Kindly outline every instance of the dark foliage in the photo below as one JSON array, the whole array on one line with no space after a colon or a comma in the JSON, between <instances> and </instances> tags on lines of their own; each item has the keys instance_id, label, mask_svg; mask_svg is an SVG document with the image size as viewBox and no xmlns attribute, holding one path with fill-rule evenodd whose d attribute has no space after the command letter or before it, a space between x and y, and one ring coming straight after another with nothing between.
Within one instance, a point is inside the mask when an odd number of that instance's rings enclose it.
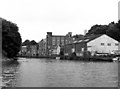
<instances>
[{"instance_id":1,"label":"dark foliage","mask_svg":"<svg viewBox=\"0 0 120 89\"><path fill-rule=\"evenodd\" d=\"M2 19L2 51L3 49L6 54L5 56L9 57L7 58L12 58L16 56L20 50L22 38L21 40L20 32L19 34L18 30L18 26L14 23L11 22L4 19Z\"/></svg>"},{"instance_id":2,"label":"dark foliage","mask_svg":"<svg viewBox=\"0 0 120 89\"><path fill-rule=\"evenodd\" d=\"M87 34L97 34L95 35L102 34L106 34L106 30L108 30L108 26L106 25L95 25L93 26L92 26L90 30L89 30Z\"/></svg>"},{"instance_id":3,"label":"dark foliage","mask_svg":"<svg viewBox=\"0 0 120 89\"><path fill-rule=\"evenodd\" d=\"M86 35L88 36L89 35L95 35L102 34L106 34L111 37L118 41L120 41L120 21L119 19L118 23L111 22L110 24L106 25L95 25L91 27L91 28Z\"/></svg>"}]
</instances>

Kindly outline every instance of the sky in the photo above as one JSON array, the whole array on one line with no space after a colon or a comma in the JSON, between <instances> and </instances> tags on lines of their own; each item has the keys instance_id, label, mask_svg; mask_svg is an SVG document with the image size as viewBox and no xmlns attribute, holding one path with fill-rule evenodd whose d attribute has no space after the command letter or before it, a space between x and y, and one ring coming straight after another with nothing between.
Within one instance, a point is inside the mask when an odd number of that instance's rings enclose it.
<instances>
[{"instance_id":1,"label":"sky","mask_svg":"<svg viewBox=\"0 0 120 89\"><path fill-rule=\"evenodd\" d=\"M118 4L119 0L1 0L0 3L0 17L13 22L14 23L16 23L19 28L19 31L21 35L22 39L22 41L25 41L27 39L32 40L36 40L34 41L38 42L42 39L46 38L47 31L48 32L52 32L54 36L55 35L65 35L69 32L72 32L73 35L78 34L84 34L84 30L89 30L91 27L92 26L96 24L100 24L105 25L103 24L108 24L113 21L116 22L118 21Z\"/></svg>"}]
</instances>

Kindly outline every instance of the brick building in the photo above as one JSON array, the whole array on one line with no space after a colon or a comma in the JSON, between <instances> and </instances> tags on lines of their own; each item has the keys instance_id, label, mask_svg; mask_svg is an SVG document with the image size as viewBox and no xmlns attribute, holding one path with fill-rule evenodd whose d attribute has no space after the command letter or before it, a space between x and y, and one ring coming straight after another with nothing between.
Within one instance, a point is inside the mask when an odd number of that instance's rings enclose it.
<instances>
[{"instance_id":1,"label":"brick building","mask_svg":"<svg viewBox=\"0 0 120 89\"><path fill-rule=\"evenodd\" d=\"M27 54L27 46L21 46L21 51L20 49L19 55L24 56L28 55Z\"/></svg>"},{"instance_id":2,"label":"brick building","mask_svg":"<svg viewBox=\"0 0 120 89\"><path fill-rule=\"evenodd\" d=\"M45 56L46 54L46 39L42 39L38 44L38 56Z\"/></svg>"},{"instance_id":3,"label":"brick building","mask_svg":"<svg viewBox=\"0 0 120 89\"><path fill-rule=\"evenodd\" d=\"M38 52L37 54L38 47L38 43L36 43L33 39L32 41L26 40L26 41L22 43L21 49L19 53L19 55L26 56L37 56Z\"/></svg>"},{"instance_id":4,"label":"brick building","mask_svg":"<svg viewBox=\"0 0 120 89\"><path fill-rule=\"evenodd\" d=\"M72 49L76 49L75 50L77 56L81 56L85 55L90 52L91 55L93 55L97 53L102 54L112 54L112 52L116 51L114 50L119 50L119 42L112 38L104 34L100 35L94 35L86 37L82 40L78 40L73 42L73 44L69 44L65 46L64 47L66 56L67 55L68 55L72 53Z\"/></svg>"},{"instance_id":5,"label":"brick building","mask_svg":"<svg viewBox=\"0 0 120 89\"><path fill-rule=\"evenodd\" d=\"M69 44L73 42L72 33L70 32L66 35L52 35L52 32L47 32L46 41L46 48L47 52L46 50L47 54L48 55L52 55L53 52L52 51L56 48L57 48L58 45L61 47L67 44Z\"/></svg>"},{"instance_id":6,"label":"brick building","mask_svg":"<svg viewBox=\"0 0 120 89\"><path fill-rule=\"evenodd\" d=\"M30 56L37 56L38 44L33 44L35 45L30 45Z\"/></svg>"}]
</instances>

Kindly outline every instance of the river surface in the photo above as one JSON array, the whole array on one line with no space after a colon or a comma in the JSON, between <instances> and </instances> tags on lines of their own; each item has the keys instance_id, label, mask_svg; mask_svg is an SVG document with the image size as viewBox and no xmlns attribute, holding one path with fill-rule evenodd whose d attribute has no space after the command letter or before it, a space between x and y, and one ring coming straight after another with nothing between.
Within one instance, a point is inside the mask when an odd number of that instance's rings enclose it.
<instances>
[{"instance_id":1,"label":"river surface","mask_svg":"<svg viewBox=\"0 0 120 89\"><path fill-rule=\"evenodd\" d=\"M23 58L19 58L19 60L14 62L4 64L3 67L3 82L6 82L5 86L18 87L117 87L118 85L118 63L116 62L85 62L77 61L61 60L49 59Z\"/></svg>"}]
</instances>

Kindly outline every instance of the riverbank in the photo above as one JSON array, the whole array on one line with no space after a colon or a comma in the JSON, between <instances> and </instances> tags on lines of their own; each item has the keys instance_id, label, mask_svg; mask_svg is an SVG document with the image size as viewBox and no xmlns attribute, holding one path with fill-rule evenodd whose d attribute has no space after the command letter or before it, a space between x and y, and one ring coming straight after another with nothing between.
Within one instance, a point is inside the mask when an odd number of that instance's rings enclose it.
<instances>
[{"instance_id":1,"label":"riverbank","mask_svg":"<svg viewBox=\"0 0 120 89\"><path fill-rule=\"evenodd\" d=\"M16 87L115 87L117 86L118 74L118 63L112 62L89 62L79 61L59 60L44 58L18 58L19 61L17 62L20 64L10 65L5 65L5 68L10 70L10 72L8 73L12 73L11 72L16 76L12 76L12 74L9 74L5 72L4 71L4 76L5 76L10 79L10 78L14 78L14 79L6 84L9 86ZM8 85L9 83L13 85ZM15 72L13 73L12 70L13 71ZM7 82L6 80L5 82ZM15 86L14 85L15 84Z\"/></svg>"},{"instance_id":2,"label":"riverbank","mask_svg":"<svg viewBox=\"0 0 120 89\"><path fill-rule=\"evenodd\" d=\"M104 56L106 57L102 56L93 56L89 57L75 56L57 56L53 55L55 56L19 56L17 57L30 58L45 58L52 59L56 59L56 57L59 57L61 61L62 60L73 60L86 61L97 61L95 62L100 61L113 62L113 58L115 57L110 56L112 57Z\"/></svg>"}]
</instances>

